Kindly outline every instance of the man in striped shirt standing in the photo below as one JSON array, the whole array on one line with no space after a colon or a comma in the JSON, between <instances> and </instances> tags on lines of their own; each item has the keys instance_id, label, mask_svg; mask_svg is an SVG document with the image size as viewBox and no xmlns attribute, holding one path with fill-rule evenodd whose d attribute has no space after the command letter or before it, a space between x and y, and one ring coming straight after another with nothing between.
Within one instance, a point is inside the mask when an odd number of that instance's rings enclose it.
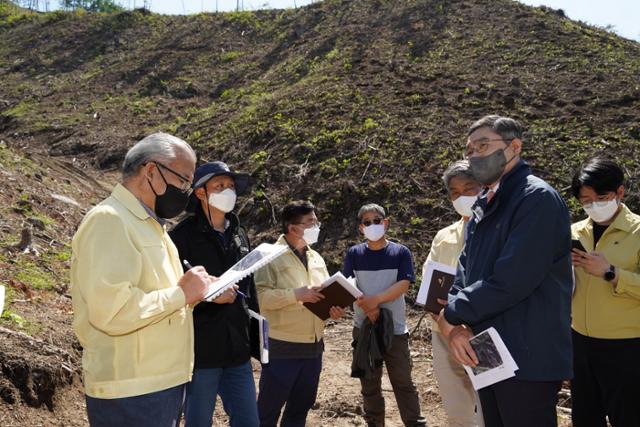
<instances>
[{"instance_id":1,"label":"man in striped shirt standing","mask_svg":"<svg viewBox=\"0 0 640 427\"><path fill-rule=\"evenodd\" d=\"M384 360L404 426L426 426L426 422L421 413L418 393L411 377L411 367L404 297L411 283L415 282L414 268L411 253L404 245L386 240L385 235L390 223L383 208L376 204L368 204L361 207L358 213L359 229L367 240L348 249L345 259L343 272L347 277L352 276L356 277L358 287L364 294L354 305L354 341L357 337L366 317L374 325L379 318L381 308L388 309L393 318L394 335L390 347L384 355ZM381 389L382 368L380 365L371 377L360 378L364 405L365 420L369 426L384 426L384 400Z\"/></svg>"}]
</instances>

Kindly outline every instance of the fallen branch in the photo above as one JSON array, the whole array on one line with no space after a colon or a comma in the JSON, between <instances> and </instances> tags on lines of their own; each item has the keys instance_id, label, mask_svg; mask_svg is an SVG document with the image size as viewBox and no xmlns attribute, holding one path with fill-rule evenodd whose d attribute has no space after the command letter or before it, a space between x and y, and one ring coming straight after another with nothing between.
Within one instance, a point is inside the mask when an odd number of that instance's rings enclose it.
<instances>
[{"instance_id":1,"label":"fallen branch","mask_svg":"<svg viewBox=\"0 0 640 427\"><path fill-rule=\"evenodd\" d=\"M267 192L263 192L263 197L270 207L271 212L271 216L272 224L277 224L277 222L274 205L273 204L268 197L266 193Z\"/></svg>"},{"instance_id":2,"label":"fallen branch","mask_svg":"<svg viewBox=\"0 0 640 427\"><path fill-rule=\"evenodd\" d=\"M414 333L418 330L424 317L426 316L427 312L425 311L421 316L418 322L414 328L412 330L409 335L410 339L412 337Z\"/></svg>"},{"instance_id":3,"label":"fallen branch","mask_svg":"<svg viewBox=\"0 0 640 427\"><path fill-rule=\"evenodd\" d=\"M374 151L359 181L359 184L362 184L371 164L375 158L375 157L378 152L378 147L375 147L371 145L368 145L368 148L372 149Z\"/></svg>"},{"instance_id":4,"label":"fallen branch","mask_svg":"<svg viewBox=\"0 0 640 427\"><path fill-rule=\"evenodd\" d=\"M33 236L31 227L27 226L21 230L21 238L19 243L10 246L7 248L11 251L17 251L23 253L33 253L37 255L37 250L33 246Z\"/></svg>"},{"instance_id":5,"label":"fallen branch","mask_svg":"<svg viewBox=\"0 0 640 427\"><path fill-rule=\"evenodd\" d=\"M411 181L415 184L418 189L424 193L426 193L425 189L424 189L418 181L412 176L410 176Z\"/></svg>"}]
</instances>

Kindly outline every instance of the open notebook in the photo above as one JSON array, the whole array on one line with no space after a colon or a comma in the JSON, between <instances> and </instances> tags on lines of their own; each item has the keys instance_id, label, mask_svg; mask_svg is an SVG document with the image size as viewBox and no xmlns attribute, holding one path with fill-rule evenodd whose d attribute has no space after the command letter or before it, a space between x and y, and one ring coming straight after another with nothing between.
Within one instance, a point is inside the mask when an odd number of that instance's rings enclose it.
<instances>
[{"instance_id":1,"label":"open notebook","mask_svg":"<svg viewBox=\"0 0 640 427\"><path fill-rule=\"evenodd\" d=\"M235 264L228 270L220 276L218 280L211 284L207 293L204 300L211 301L219 296L227 289L270 262L288 250L288 245L262 243Z\"/></svg>"}]
</instances>

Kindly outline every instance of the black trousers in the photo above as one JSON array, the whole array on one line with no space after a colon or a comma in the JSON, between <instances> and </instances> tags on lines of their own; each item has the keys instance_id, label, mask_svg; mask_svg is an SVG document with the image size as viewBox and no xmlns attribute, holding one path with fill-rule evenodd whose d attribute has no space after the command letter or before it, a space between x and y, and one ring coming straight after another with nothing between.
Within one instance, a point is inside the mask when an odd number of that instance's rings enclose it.
<instances>
[{"instance_id":1,"label":"black trousers","mask_svg":"<svg viewBox=\"0 0 640 427\"><path fill-rule=\"evenodd\" d=\"M573 331L574 377L571 383L572 401L572 418L574 427L606 427L605 415L609 417L612 427L640 427L640 406L637 399L640 394L640 338L624 339L602 339L587 337Z\"/></svg>"},{"instance_id":2,"label":"black trousers","mask_svg":"<svg viewBox=\"0 0 640 427\"><path fill-rule=\"evenodd\" d=\"M479 390L479 394L484 420L486 427L557 427L557 421L556 406L561 385L561 381L546 382L526 381L511 378Z\"/></svg>"},{"instance_id":3,"label":"black trousers","mask_svg":"<svg viewBox=\"0 0 640 427\"><path fill-rule=\"evenodd\" d=\"M259 383L259 392L257 404L261 427L276 427L284 405L280 427L305 427L308 412L315 404L322 366L322 353L315 358L303 359L271 359L269 364L263 365Z\"/></svg>"}]
</instances>

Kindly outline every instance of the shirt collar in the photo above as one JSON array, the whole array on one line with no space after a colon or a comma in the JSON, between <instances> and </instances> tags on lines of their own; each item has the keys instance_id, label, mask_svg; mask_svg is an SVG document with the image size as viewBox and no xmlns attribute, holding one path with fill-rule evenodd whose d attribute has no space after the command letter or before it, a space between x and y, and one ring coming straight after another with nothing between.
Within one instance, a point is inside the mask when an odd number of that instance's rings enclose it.
<instances>
[{"instance_id":1,"label":"shirt collar","mask_svg":"<svg viewBox=\"0 0 640 427\"><path fill-rule=\"evenodd\" d=\"M625 232L630 232L632 229L634 224L637 224L637 219L635 219L633 214L625 204L621 202L621 208L616 217L609 227L618 229Z\"/></svg>"},{"instance_id":2,"label":"shirt collar","mask_svg":"<svg viewBox=\"0 0 640 427\"><path fill-rule=\"evenodd\" d=\"M137 217L142 220L145 220L150 217L155 219L162 227L166 222L166 221L158 217L154 211L147 206L128 189L123 184L117 184L114 188L111 195L130 211Z\"/></svg>"},{"instance_id":3,"label":"shirt collar","mask_svg":"<svg viewBox=\"0 0 640 427\"><path fill-rule=\"evenodd\" d=\"M230 226L230 222L229 219L225 218L224 225L224 230L222 231L216 230L214 227L214 231L218 232L219 233L223 234L228 230Z\"/></svg>"},{"instance_id":4,"label":"shirt collar","mask_svg":"<svg viewBox=\"0 0 640 427\"><path fill-rule=\"evenodd\" d=\"M289 242L283 235L283 239L286 244L288 245L292 252L296 253L297 254L301 252L297 251L295 247L289 243ZM309 246L305 245L302 251L302 254L305 255Z\"/></svg>"},{"instance_id":5,"label":"shirt collar","mask_svg":"<svg viewBox=\"0 0 640 427\"><path fill-rule=\"evenodd\" d=\"M145 204L138 197L138 200L144 209L149 215L151 217L157 221L160 225L164 227L167 222L167 220L161 218L150 208Z\"/></svg>"},{"instance_id":6,"label":"shirt collar","mask_svg":"<svg viewBox=\"0 0 640 427\"><path fill-rule=\"evenodd\" d=\"M486 198L487 197L489 192L493 191L494 194L497 193L497 192L500 187L500 181L499 181L495 183L493 187L485 187L481 196L482 198Z\"/></svg>"}]
</instances>

